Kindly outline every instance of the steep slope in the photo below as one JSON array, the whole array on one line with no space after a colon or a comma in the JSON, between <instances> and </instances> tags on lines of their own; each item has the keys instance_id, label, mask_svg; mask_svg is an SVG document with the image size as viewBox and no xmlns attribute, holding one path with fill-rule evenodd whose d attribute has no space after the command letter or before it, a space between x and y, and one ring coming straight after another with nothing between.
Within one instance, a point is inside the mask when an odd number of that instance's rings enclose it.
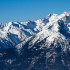
<instances>
[{"instance_id":1,"label":"steep slope","mask_svg":"<svg viewBox=\"0 0 70 70\"><path fill-rule=\"evenodd\" d=\"M64 21L64 25L65 23L68 27L68 29L70 29L69 24L70 26L69 20L70 22L70 13L64 12L66 13L60 14L62 15L53 14L49 14L46 18L42 19L40 19L33 21L28 20L25 22L10 22L7 24L0 24L0 45L1 47L0 48L4 49L2 48L8 48L14 46L23 41L23 40L32 36L35 34L36 34L41 31L45 28L47 29L53 27L51 26L56 26L55 29L57 30L57 24L52 25L54 24L52 23L57 23L58 20L63 20ZM53 30L55 28L52 29L50 30Z\"/></svg>"},{"instance_id":2,"label":"steep slope","mask_svg":"<svg viewBox=\"0 0 70 70\"><path fill-rule=\"evenodd\" d=\"M39 31L39 33L37 33L36 37L34 39L32 42L30 46L32 46L38 39L40 41L43 40L44 38L47 38L47 42L50 42L50 45L55 40L60 38L60 41L62 40L62 41L65 40L65 38L69 38L70 37L70 13L64 12L63 14L60 15L57 15L57 14L51 14L46 17L46 18L43 19L39 19L39 20L34 21L37 23L37 25L34 30L37 29ZM24 44L24 41L20 43L18 45L16 45L16 48L19 50L22 48L22 45ZM27 40L25 41L26 42ZM63 40L62 39L63 39Z\"/></svg>"},{"instance_id":3,"label":"steep slope","mask_svg":"<svg viewBox=\"0 0 70 70\"><path fill-rule=\"evenodd\" d=\"M20 56L18 57L17 58L9 67L8 66L6 70L70 70L70 13L64 12L64 13L58 16L59 15L53 14L52 15L49 19L49 21L46 25L42 27L42 31L41 31L35 35L30 38L24 43L24 41L20 43L16 46L14 46L18 49L19 52L20 50L21 48ZM17 48L20 47L18 48L20 49Z\"/></svg>"},{"instance_id":4,"label":"steep slope","mask_svg":"<svg viewBox=\"0 0 70 70\"><path fill-rule=\"evenodd\" d=\"M66 12L64 12L64 13L60 15L54 14L49 14L46 18L42 19L40 19L33 21L28 20L25 22L11 22L7 24L0 24L0 60L1 58L0 63L0 70L6 70L7 67L7 70L47 70L45 69L50 70L69 70L70 60L69 61L70 57L70 28L70 13ZM56 64L57 62L57 66Z\"/></svg>"},{"instance_id":5,"label":"steep slope","mask_svg":"<svg viewBox=\"0 0 70 70\"><path fill-rule=\"evenodd\" d=\"M46 43L46 39L43 39L41 42L37 43L36 43L31 47L33 48L28 49L29 45L29 44L31 41L30 40L22 47L24 47L21 54L20 55L16 60L17 61L15 61L5 70L13 70L11 69L16 70L69 70L70 68L69 69L70 61L70 53L69 46L70 47L69 43L70 41L61 42L59 41L55 42L57 41L54 42L49 46L44 43ZM64 50L63 46L64 48L66 46L69 48L65 48L65 50Z\"/></svg>"},{"instance_id":6,"label":"steep slope","mask_svg":"<svg viewBox=\"0 0 70 70\"><path fill-rule=\"evenodd\" d=\"M22 42L22 40L24 45L25 43L27 43L25 42L29 40L29 36L30 37L33 35L38 33L39 31L40 33L40 29L41 31L43 26L37 25L40 23L36 22L35 22L28 20L25 22L20 22L22 23L16 22L10 22L7 24L0 24L0 70L5 70L5 68L11 64L18 56L22 48L22 47L22 43L19 47L15 47L15 46L20 44L20 42L21 44ZM45 23L47 21L47 19L45 19ZM41 20L43 23L44 25L44 22ZM39 20L40 22L40 19Z\"/></svg>"},{"instance_id":7,"label":"steep slope","mask_svg":"<svg viewBox=\"0 0 70 70\"><path fill-rule=\"evenodd\" d=\"M9 22L8 24L0 24L0 48L4 49L3 48L9 48L18 44L18 43L22 42L25 39L41 31L43 27L47 23L49 23L47 22L48 21L48 19L41 20L40 19L36 21L33 22L33 21L28 20L26 22ZM46 22L44 23L44 22ZM39 23L41 23L39 24ZM41 25L40 25L41 24Z\"/></svg>"},{"instance_id":8,"label":"steep slope","mask_svg":"<svg viewBox=\"0 0 70 70\"><path fill-rule=\"evenodd\" d=\"M33 31L31 30L33 29L27 28L28 27L24 25L17 22L13 23L14 22L11 22L7 24L1 29L0 30L1 34L0 32L0 43L1 41L0 46L1 44L2 48L8 48L14 46L19 43L23 40L30 36L33 36L31 35L36 33ZM30 21L29 23L31 23ZM24 27L25 27L25 28L24 29Z\"/></svg>"}]
</instances>

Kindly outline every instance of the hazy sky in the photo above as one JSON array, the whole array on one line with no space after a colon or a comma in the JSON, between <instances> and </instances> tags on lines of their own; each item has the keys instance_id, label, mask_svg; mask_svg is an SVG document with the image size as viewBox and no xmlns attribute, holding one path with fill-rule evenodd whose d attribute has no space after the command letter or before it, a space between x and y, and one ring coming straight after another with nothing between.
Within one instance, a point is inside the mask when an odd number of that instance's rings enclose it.
<instances>
[{"instance_id":1,"label":"hazy sky","mask_svg":"<svg viewBox=\"0 0 70 70\"><path fill-rule=\"evenodd\" d=\"M34 20L40 18L44 18L45 17L50 13L62 14L62 13L66 11L67 12L69 12L70 10L70 0L0 0L0 22L5 23L9 22L10 21L20 21L18 22L22 21L26 21L27 19Z\"/></svg>"}]
</instances>

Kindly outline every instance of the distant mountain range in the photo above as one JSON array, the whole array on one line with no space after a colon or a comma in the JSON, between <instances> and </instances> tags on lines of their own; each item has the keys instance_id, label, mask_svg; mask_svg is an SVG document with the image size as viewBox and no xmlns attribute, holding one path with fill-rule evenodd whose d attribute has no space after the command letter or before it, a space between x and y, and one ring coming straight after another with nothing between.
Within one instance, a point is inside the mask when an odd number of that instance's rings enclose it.
<instances>
[{"instance_id":1,"label":"distant mountain range","mask_svg":"<svg viewBox=\"0 0 70 70\"><path fill-rule=\"evenodd\" d=\"M70 12L64 12L64 13L60 15L56 14L50 14L46 17L42 19L41 18L37 20L33 21L28 20L25 22L10 22L7 24L0 24L0 70L70 70Z\"/></svg>"}]
</instances>

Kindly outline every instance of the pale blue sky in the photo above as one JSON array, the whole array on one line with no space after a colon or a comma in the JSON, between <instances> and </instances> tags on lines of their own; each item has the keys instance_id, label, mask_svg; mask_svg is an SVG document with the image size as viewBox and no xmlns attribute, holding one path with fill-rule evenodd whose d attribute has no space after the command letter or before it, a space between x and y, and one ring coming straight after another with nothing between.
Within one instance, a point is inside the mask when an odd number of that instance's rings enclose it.
<instances>
[{"instance_id":1,"label":"pale blue sky","mask_svg":"<svg viewBox=\"0 0 70 70\"><path fill-rule=\"evenodd\" d=\"M14 21L12 22L16 21L20 21L18 22L25 21L28 19L33 20L46 17L49 13L63 14L61 13L65 12L69 12L70 10L70 0L0 0L0 22L5 23L6 23L10 21Z\"/></svg>"}]
</instances>

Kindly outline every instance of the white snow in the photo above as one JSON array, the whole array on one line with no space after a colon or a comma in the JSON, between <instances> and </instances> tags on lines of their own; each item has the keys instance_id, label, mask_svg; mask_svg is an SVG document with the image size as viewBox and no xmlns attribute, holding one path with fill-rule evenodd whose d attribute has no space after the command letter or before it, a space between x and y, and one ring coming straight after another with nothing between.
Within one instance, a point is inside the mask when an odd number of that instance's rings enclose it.
<instances>
[{"instance_id":1,"label":"white snow","mask_svg":"<svg viewBox=\"0 0 70 70\"><path fill-rule=\"evenodd\" d=\"M30 46L34 44L38 39L39 41L38 42L44 39L45 38L47 38L47 42L51 43L52 42L57 38L58 40L59 37L63 37L61 38L64 39L66 38L59 32L60 28L59 30L60 25L58 23L59 20L63 20L64 22L64 25L66 26L63 28L69 32L70 32L70 25L69 27L70 24L70 20L68 20L66 21L69 21L69 23L67 23L65 22L66 20L66 16L70 16L70 13L66 12L62 13L64 14L59 15L55 14L51 14L46 17L47 18L41 19L41 18L37 20L33 21L28 20L25 22L9 22L7 25L6 23L2 29L0 29L0 38L4 39L14 44L13 45L15 45L14 43L16 42L17 44L16 45L19 43L25 40L26 39L27 39L35 34L37 34L35 38L34 38L30 44ZM20 49L22 46L21 44L21 47L19 46ZM9 37L8 35L9 33ZM45 22L46 21L48 22Z\"/></svg>"}]
</instances>

